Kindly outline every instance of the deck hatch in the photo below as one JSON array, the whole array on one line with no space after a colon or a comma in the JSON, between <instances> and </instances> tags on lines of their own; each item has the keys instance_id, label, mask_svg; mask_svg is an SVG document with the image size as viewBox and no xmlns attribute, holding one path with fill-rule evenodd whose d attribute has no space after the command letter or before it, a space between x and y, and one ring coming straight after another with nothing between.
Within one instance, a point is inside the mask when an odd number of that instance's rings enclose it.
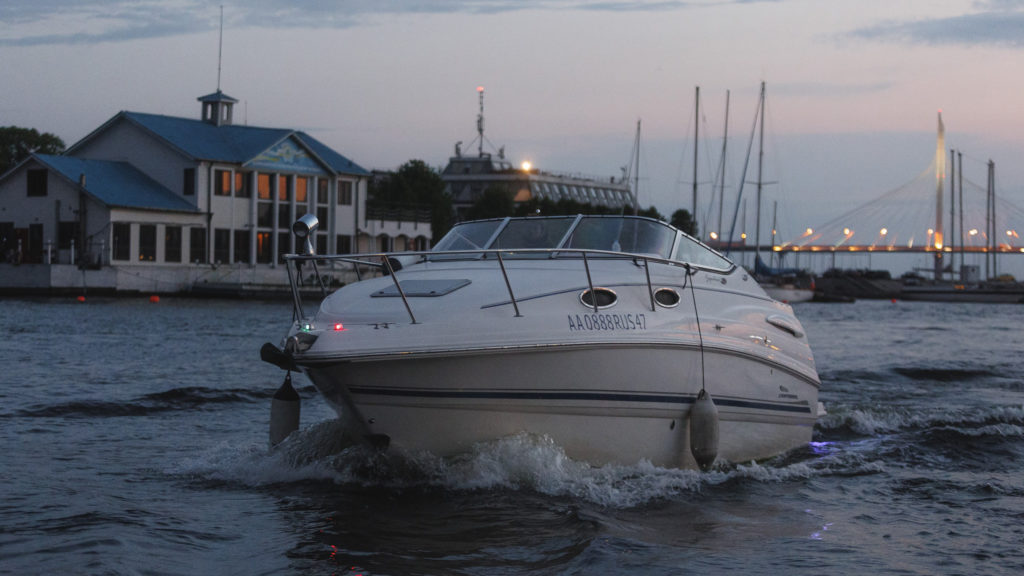
<instances>
[{"instance_id":1,"label":"deck hatch","mask_svg":"<svg viewBox=\"0 0 1024 576\"><path fill-rule=\"evenodd\" d=\"M407 280L400 283L406 297L437 297L446 295L472 283L469 279L431 279L429 280ZM371 297L400 297L397 289L394 285L390 285L371 294Z\"/></svg>"}]
</instances>

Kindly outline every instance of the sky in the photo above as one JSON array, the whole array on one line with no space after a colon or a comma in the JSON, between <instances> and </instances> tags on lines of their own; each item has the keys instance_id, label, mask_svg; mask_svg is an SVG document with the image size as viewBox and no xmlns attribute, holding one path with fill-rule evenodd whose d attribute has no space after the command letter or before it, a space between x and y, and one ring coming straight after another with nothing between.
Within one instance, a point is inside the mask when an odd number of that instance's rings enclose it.
<instances>
[{"instance_id":1,"label":"sky","mask_svg":"<svg viewBox=\"0 0 1024 576\"><path fill-rule=\"evenodd\" d=\"M767 94L763 174L765 203L777 201L781 237L824 222L915 179L935 158L937 114L942 110L947 147L963 151L965 178L985 185L987 160L995 161L1000 196L1024 207L1024 0L671 0L586 2L575 0L384 0L368 2L314 0L223 2L196 0L4 0L0 7L0 123L54 133L70 146L122 110L199 118L198 97L220 89L237 99L235 123L305 130L367 169L393 169L413 158L441 168L460 140L465 151L476 136L477 86L484 86L486 149L504 148L507 158L546 170L609 177L631 162L638 121L640 125L639 201L667 214L691 204L695 123L700 131L697 178L704 231L716 226L711 191L723 143L726 91L730 96L725 212L734 211L762 81ZM745 182L755 180L757 149L755 142ZM753 214L753 186L743 185L748 211ZM700 122L695 122L695 88L701 87Z\"/></svg>"}]
</instances>

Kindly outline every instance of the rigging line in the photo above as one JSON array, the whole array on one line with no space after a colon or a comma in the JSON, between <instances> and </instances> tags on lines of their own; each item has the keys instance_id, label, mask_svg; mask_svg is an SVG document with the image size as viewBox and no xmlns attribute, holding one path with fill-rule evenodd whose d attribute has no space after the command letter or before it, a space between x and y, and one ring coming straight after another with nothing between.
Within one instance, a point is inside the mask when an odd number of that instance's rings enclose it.
<instances>
[{"instance_id":1,"label":"rigging line","mask_svg":"<svg viewBox=\"0 0 1024 576\"><path fill-rule=\"evenodd\" d=\"M735 228L742 199L743 189L744 183L746 179L746 174L750 159L750 155L752 148L758 121L760 114L760 96L756 108L746 155L746 159L744 163L740 179L737 197L727 242L725 255L729 256L734 238Z\"/></svg>"}]
</instances>

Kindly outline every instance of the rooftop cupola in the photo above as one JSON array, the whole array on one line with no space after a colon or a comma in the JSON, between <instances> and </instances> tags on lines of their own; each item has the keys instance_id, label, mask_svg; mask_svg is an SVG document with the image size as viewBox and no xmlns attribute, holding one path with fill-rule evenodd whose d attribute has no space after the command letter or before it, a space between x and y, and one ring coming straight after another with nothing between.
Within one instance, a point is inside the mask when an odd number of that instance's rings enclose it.
<instances>
[{"instance_id":1,"label":"rooftop cupola","mask_svg":"<svg viewBox=\"0 0 1024 576\"><path fill-rule=\"evenodd\" d=\"M216 92L197 98L202 104L202 121L218 126L227 125L232 125L233 105L239 101L225 94L218 89Z\"/></svg>"}]
</instances>

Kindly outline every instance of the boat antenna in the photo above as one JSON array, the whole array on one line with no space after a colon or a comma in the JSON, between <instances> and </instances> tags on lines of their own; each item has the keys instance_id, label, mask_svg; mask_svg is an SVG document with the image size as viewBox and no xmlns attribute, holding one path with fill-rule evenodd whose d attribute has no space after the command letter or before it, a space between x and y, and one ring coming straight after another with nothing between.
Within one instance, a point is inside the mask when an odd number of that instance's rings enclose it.
<instances>
[{"instance_id":1,"label":"boat antenna","mask_svg":"<svg viewBox=\"0 0 1024 576\"><path fill-rule=\"evenodd\" d=\"M684 267L686 271L686 279L689 284L691 294L691 298L693 303L698 335L699 348L701 363L701 390L705 392L705 370L704 347L698 309L695 297L694 281L693 278L698 271L692 269L689 263L685 263Z\"/></svg>"},{"instance_id":2,"label":"boat antenna","mask_svg":"<svg viewBox=\"0 0 1024 576\"><path fill-rule=\"evenodd\" d=\"M479 96L479 111L477 119L477 127L479 143L478 146L478 156L482 158L484 155L483 149L484 139L484 88L482 85L477 87L477 89Z\"/></svg>"},{"instance_id":3,"label":"boat antenna","mask_svg":"<svg viewBox=\"0 0 1024 576\"><path fill-rule=\"evenodd\" d=\"M222 56L223 34L223 4L220 7L220 22L219 35L218 58L217 85L217 92L219 93L221 89L221 78Z\"/></svg>"}]
</instances>

